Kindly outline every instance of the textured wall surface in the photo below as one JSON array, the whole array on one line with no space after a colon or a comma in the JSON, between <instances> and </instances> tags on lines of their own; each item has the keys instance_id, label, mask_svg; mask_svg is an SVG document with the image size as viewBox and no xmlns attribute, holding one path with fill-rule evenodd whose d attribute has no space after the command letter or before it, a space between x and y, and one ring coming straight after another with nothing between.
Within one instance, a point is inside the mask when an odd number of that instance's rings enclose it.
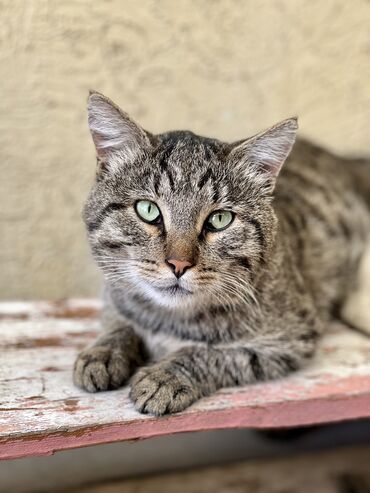
<instances>
[{"instance_id":1,"label":"textured wall surface","mask_svg":"<svg viewBox=\"0 0 370 493\"><path fill-rule=\"evenodd\" d=\"M341 153L370 154L370 2L366 0L291 1L173 0L95 0L0 0L0 270L0 298L54 298L98 293L99 278L90 258L80 217L81 205L93 178L95 159L86 124L85 104L88 88L95 88L110 96L151 131L188 127L200 133L226 139L242 138L287 116L299 114L301 133Z\"/></svg>"}]
</instances>

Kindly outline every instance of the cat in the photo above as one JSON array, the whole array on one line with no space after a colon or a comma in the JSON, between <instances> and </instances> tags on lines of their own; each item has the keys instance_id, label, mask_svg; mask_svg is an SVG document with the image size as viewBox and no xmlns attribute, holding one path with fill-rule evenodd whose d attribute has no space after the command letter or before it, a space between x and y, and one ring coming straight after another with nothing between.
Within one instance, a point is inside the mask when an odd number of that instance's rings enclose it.
<instances>
[{"instance_id":1,"label":"cat","mask_svg":"<svg viewBox=\"0 0 370 493\"><path fill-rule=\"evenodd\" d=\"M224 387L244 385L282 377L302 367L313 355L318 339L330 321L340 317L341 307L355 285L358 267L370 235L370 162L359 159L348 160L336 156L304 140L296 141L297 118L290 118L250 138L230 144L196 135L189 131L176 131L155 135L144 130L108 98L92 91L88 101L88 120L97 155L96 180L83 212L92 252L105 277L104 305L101 322L105 330L95 343L78 356L74 368L74 384L90 392L115 389L130 382L130 397L139 412L160 415L182 411L194 402Z\"/></svg>"}]
</instances>

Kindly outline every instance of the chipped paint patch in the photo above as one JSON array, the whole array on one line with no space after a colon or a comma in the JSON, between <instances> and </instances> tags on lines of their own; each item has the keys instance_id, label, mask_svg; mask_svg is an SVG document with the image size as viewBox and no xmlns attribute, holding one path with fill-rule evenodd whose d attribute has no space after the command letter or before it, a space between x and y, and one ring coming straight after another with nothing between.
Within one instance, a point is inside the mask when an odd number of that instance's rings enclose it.
<instances>
[{"instance_id":1,"label":"chipped paint patch","mask_svg":"<svg viewBox=\"0 0 370 493\"><path fill-rule=\"evenodd\" d=\"M72 367L79 349L90 344L99 330L99 324L96 317L59 317L54 314L62 308L53 308L53 315L49 316L44 303L26 304L31 317L17 317L17 307L6 306L8 315L0 321L0 338L2 350L2 363L0 369L0 459L39 455L48 455L60 450L122 440L134 440L172 433L237 427L266 428L300 426L370 417L370 338L338 326L329 327L315 356L307 367L285 379L240 388L224 389L196 403L183 413L159 419L137 413L129 400L127 387L115 391L90 394L74 387L72 380ZM91 313L83 308L83 302L63 301L63 305L78 307L74 313ZM15 304L25 312L23 304Z\"/></svg>"}]
</instances>

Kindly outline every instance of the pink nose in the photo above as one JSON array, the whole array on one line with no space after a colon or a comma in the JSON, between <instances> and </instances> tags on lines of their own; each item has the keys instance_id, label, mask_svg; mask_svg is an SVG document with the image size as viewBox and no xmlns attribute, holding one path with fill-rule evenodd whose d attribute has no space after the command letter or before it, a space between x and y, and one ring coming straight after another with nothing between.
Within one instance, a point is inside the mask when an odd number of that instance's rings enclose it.
<instances>
[{"instance_id":1,"label":"pink nose","mask_svg":"<svg viewBox=\"0 0 370 493\"><path fill-rule=\"evenodd\" d=\"M193 265L192 263L186 260L184 260L173 258L169 258L171 259L166 259L166 262L169 266L177 278L180 278L185 272L185 271Z\"/></svg>"}]
</instances>

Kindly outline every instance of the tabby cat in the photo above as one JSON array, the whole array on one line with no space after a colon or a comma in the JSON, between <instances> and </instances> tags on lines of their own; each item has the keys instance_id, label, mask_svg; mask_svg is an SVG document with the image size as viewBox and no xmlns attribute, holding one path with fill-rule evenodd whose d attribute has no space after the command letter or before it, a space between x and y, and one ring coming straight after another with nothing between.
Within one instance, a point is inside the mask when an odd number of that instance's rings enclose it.
<instances>
[{"instance_id":1,"label":"tabby cat","mask_svg":"<svg viewBox=\"0 0 370 493\"><path fill-rule=\"evenodd\" d=\"M176 131L155 135L144 130L108 98L93 91L88 102L89 125L97 154L97 178L84 209L84 217L93 254L105 277L105 290L102 323L105 330L95 343L78 356L74 370L74 383L90 392L114 389L131 382L130 396L138 411L159 415L181 411L197 400L223 387L249 384L281 377L301 367L312 356L319 336L329 321L340 316L341 307L356 283L356 272L370 234L370 163L363 160L345 160L302 140L296 141L297 119L290 118L253 137L230 144L196 135L189 131Z\"/></svg>"}]
</instances>

